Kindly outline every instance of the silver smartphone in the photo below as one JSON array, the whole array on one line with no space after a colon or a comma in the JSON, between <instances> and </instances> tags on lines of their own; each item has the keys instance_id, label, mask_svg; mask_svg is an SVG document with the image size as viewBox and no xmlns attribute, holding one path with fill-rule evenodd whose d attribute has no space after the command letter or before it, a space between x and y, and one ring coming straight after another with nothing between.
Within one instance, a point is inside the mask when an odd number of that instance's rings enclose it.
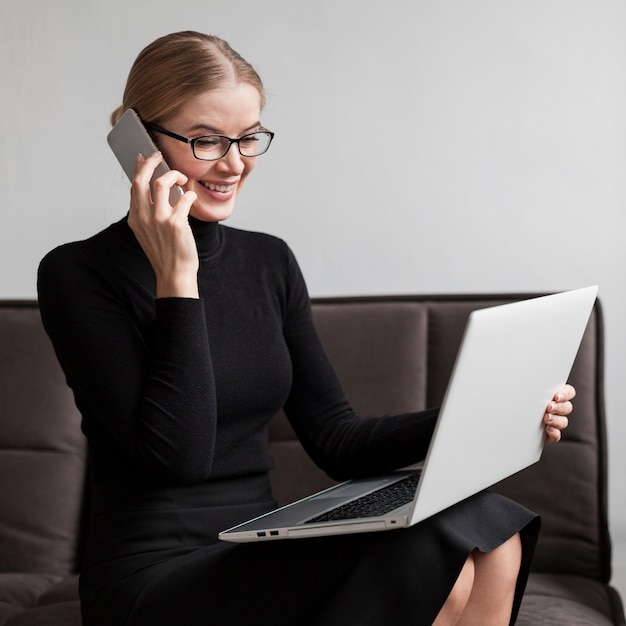
<instances>
[{"instance_id":1,"label":"silver smartphone","mask_svg":"<svg viewBox=\"0 0 626 626\"><path fill-rule=\"evenodd\" d=\"M136 112L132 109L127 109L107 136L108 143L129 179L132 181L135 169L137 154L142 153L146 158L158 150ZM173 206L184 192L180 186L176 185L172 188L170 195L170 202ZM151 190L153 181L165 173L170 169L163 160L156 169L151 182Z\"/></svg>"}]
</instances>

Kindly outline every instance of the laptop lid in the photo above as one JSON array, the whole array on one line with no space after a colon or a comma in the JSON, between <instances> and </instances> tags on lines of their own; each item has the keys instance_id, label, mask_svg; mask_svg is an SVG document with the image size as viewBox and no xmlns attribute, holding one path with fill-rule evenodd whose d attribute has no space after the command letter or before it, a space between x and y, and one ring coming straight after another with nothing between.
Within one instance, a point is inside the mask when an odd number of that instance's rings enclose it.
<instances>
[{"instance_id":1,"label":"laptop lid","mask_svg":"<svg viewBox=\"0 0 626 626\"><path fill-rule=\"evenodd\" d=\"M470 314L425 463L425 470L418 486L411 523L421 520L527 467L540 459L544 442L544 427L542 420L546 407L568 378L597 295L597 286L585 288L477 310Z\"/></svg>"},{"instance_id":2,"label":"laptop lid","mask_svg":"<svg viewBox=\"0 0 626 626\"><path fill-rule=\"evenodd\" d=\"M228 541L254 541L296 537L309 537L392 529L412 525L492 485L539 460L543 449L544 433L542 418L549 401L567 380L585 330L598 290L596 286L477 310L470 314L422 472L412 503L386 516L309 524L305 520L341 502L340 498L353 498L387 485L396 478L388 476L344 483L220 533L219 538Z\"/></svg>"}]
</instances>

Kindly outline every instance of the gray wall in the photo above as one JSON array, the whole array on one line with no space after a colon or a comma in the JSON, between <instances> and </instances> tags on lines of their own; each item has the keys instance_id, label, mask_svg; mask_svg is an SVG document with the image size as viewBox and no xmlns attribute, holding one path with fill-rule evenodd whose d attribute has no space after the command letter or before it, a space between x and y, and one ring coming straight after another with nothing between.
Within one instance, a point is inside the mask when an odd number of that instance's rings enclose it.
<instances>
[{"instance_id":1,"label":"gray wall","mask_svg":"<svg viewBox=\"0 0 626 626\"><path fill-rule=\"evenodd\" d=\"M271 152L261 160L231 222L238 226L279 234L291 244L301 262L312 295L439 292L544 291L599 284L607 322L607 392L611 449L611 511L619 569L626 558L626 508L621 477L626 469L626 456L621 452L626 426L621 417L621 387L626 355L626 300L621 284L626 255L622 232L626 194L626 3L615 0L387 0L320 0L304 3L287 0L231 0L227 2L152 0L0 0L0 72L1 166L0 297L34 297L37 261L51 246L95 232L125 214L128 186L105 142L109 112L118 105L129 66L141 47L165 32L190 28L222 35L257 66L270 94L263 122L278 134Z\"/></svg>"}]
</instances>

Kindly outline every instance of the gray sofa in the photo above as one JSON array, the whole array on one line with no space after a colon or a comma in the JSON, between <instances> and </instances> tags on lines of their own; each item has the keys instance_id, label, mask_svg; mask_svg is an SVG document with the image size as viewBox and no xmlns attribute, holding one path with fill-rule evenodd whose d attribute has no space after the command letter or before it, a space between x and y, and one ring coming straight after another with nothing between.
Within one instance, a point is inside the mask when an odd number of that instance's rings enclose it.
<instances>
[{"instance_id":1,"label":"gray sofa","mask_svg":"<svg viewBox=\"0 0 626 626\"><path fill-rule=\"evenodd\" d=\"M0 301L0 626L79 626L80 620L77 585L82 543L88 524L87 506L89 489L88 461L77 412L48 340L43 331L36 301ZM542 532L518 624L525 626L558 625L626 625L620 595L610 586L611 550L607 513L605 417L603 398L603 335L601 309L596 306L570 379L579 392L570 426L561 444L547 448L539 463L494 487L542 514ZM468 313L473 309L519 298L507 295L463 296L415 296L315 299L314 312L317 327L354 407L365 414L399 412L438 404L441 400ZM275 495L281 504L332 483L308 460L283 415L278 415L270 427L270 446L276 465L271 477Z\"/></svg>"}]
</instances>

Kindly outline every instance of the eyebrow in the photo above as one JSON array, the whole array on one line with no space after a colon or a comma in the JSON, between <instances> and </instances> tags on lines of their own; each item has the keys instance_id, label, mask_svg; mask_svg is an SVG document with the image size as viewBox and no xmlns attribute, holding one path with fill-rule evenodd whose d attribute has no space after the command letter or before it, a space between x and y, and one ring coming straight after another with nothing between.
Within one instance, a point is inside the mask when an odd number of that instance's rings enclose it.
<instances>
[{"instance_id":1,"label":"eyebrow","mask_svg":"<svg viewBox=\"0 0 626 626\"><path fill-rule=\"evenodd\" d=\"M207 131L212 134L223 134L222 132L215 128L205 124L197 124L189 129L189 133L193 133L197 131ZM262 127L260 120L243 130L242 135L253 130L254 129Z\"/></svg>"}]
</instances>

